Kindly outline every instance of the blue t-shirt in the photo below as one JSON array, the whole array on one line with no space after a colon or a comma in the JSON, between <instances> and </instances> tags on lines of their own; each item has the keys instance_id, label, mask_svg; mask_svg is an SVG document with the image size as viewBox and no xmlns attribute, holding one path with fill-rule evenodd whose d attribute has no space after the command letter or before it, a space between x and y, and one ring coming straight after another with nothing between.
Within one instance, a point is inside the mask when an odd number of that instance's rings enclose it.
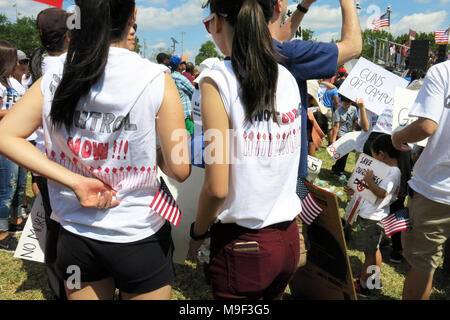
<instances>
[{"instance_id":1,"label":"blue t-shirt","mask_svg":"<svg viewBox=\"0 0 450 320\"><path fill-rule=\"evenodd\" d=\"M282 58L280 62L290 71L297 81L299 88L302 101L302 136L301 151L299 171L299 177L304 178L308 175L307 166L308 149L307 130L307 110L308 106L307 99L308 98L306 81L313 79L323 79L330 78L335 74L337 67L338 53L339 53L337 45L333 43L317 43L300 40L295 40L288 42L281 43L273 39L275 49L281 54Z\"/></svg>"},{"instance_id":2,"label":"blue t-shirt","mask_svg":"<svg viewBox=\"0 0 450 320\"><path fill-rule=\"evenodd\" d=\"M339 98L339 96L337 88L332 89L328 90L323 94L322 102L325 107L332 108L332 109L334 113L335 109L334 98L337 97Z\"/></svg>"}]
</instances>

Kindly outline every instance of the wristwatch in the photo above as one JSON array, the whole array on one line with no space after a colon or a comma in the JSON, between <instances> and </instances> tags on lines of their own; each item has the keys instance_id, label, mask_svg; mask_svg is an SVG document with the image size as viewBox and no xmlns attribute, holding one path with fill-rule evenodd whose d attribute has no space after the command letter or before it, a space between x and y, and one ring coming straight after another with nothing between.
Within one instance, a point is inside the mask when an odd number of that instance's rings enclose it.
<instances>
[{"instance_id":1,"label":"wristwatch","mask_svg":"<svg viewBox=\"0 0 450 320\"><path fill-rule=\"evenodd\" d=\"M297 9L298 10L305 14L308 12L308 9L304 7L300 4L298 4Z\"/></svg>"},{"instance_id":2,"label":"wristwatch","mask_svg":"<svg viewBox=\"0 0 450 320\"><path fill-rule=\"evenodd\" d=\"M203 240L207 239L210 235L210 231L208 230L205 234L201 235L197 235L194 233L194 229L195 223L194 221L191 225L190 230L190 237L194 240L196 241Z\"/></svg>"}]
</instances>

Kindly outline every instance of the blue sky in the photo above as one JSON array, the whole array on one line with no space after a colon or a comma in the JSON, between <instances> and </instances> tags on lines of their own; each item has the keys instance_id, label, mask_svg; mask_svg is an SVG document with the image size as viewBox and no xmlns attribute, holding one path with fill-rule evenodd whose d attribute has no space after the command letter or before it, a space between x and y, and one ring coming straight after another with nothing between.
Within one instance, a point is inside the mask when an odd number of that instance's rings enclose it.
<instances>
[{"instance_id":1,"label":"blue sky","mask_svg":"<svg viewBox=\"0 0 450 320\"><path fill-rule=\"evenodd\" d=\"M138 36L142 44L146 43L146 56L150 57L153 52L166 49L172 46L172 36L179 42L176 46L176 54L184 53L190 56L189 60L193 62L201 45L211 38L206 31L201 20L209 14L208 9L202 9L201 5L205 0L137 0L138 12ZM396 34L407 33L410 28L419 31L429 32L450 27L450 0L360 0L361 8L360 19L363 30L367 25L367 20L372 21L374 16L385 12L389 3L392 7L391 20L391 33ZM315 31L314 36L320 41L327 41L340 38L341 20L341 12L338 0L317 0L313 5L303 21L302 25ZM0 12L6 13L9 18L15 21L16 12L12 4L17 3L18 12L23 15L31 15L36 16L39 11L48 7L30 0L0 0ZM65 7L74 4L73 0L65 0ZM296 1L290 0L289 4L295 9Z\"/></svg>"}]
</instances>

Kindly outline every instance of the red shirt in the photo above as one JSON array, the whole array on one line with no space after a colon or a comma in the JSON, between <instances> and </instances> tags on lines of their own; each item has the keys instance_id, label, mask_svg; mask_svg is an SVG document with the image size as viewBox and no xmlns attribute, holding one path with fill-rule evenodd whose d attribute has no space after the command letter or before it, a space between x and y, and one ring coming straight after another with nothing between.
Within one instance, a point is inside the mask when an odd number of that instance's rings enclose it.
<instances>
[{"instance_id":1,"label":"red shirt","mask_svg":"<svg viewBox=\"0 0 450 320\"><path fill-rule=\"evenodd\" d=\"M183 72L182 74L192 83L193 86L194 84L195 77L191 75L191 74L187 72Z\"/></svg>"}]
</instances>

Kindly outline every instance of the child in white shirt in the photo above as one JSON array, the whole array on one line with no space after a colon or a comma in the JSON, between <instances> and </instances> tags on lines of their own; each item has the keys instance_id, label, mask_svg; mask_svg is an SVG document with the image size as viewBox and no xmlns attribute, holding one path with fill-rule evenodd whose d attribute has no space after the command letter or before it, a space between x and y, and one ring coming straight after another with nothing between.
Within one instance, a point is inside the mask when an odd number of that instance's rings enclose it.
<instances>
[{"instance_id":1,"label":"child in white shirt","mask_svg":"<svg viewBox=\"0 0 450 320\"><path fill-rule=\"evenodd\" d=\"M384 134L376 139L371 146L372 157L390 166L391 168L386 178L378 186L374 180L373 171L369 170L365 173L364 180L367 184L367 188L373 192L379 199L384 199L383 203L378 206L364 200L359 209L357 220L353 226L356 231L353 238L357 249L364 251L365 259L361 272L360 278L355 281L355 287L358 294L365 296L370 295L370 289L381 289L381 280L377 281L381 273L382 257L379 248L383 233L383 229L379 222L390 213L389 205L396 200L399 189L401 173L398 167L398 159L401 153L393 147L390 135ZM345 190L348 196L354 196L354 190L346 186ZM375 271L375 276L370 275ZM375 286L372 280L375 278Z\"/></svg>"}]
</instances>

